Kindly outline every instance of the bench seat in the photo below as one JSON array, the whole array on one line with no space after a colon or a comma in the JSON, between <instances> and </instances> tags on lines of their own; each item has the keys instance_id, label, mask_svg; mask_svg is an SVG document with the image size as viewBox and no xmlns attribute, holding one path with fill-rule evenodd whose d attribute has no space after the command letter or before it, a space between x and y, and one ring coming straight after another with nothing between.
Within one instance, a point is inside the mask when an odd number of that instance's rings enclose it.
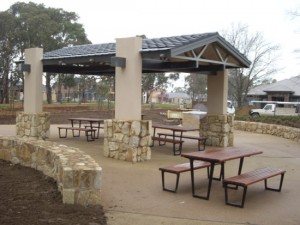
<instances>
[{"instance_id":1,"label":"bench seat","mask_svg":"<svg viewBox=\"0 0 300 225\"><path fill-rule=\"evenodd\" d=\"M167 191L176 193L178 188L179 181L180 175L181 173L186 172L191 170L190 163L182 163L184 164L179 164L171 166L163 167L159 168L160 172L161 170L162 180L162 187L164 191ZM175 187L174 189L170 189L165 187L165 172L170 173L176 174L176 182ZM209 162L199 161L194 161L194 170L203 168L207 168L207 174L209 177L209 170L210 164Z\"/></svg>"},{"instance_id":2,"label":"bench seat","mask_svg":"<svg viewBox=\"0 0 300 225\"><path fill-rule=\"evenodd\" d=\"M204 151L205 149L206 142L207 138L202 136L195 136L189 135L185 135L179 136L181 135L175 135L175 137L180 138L180 137L185 139L189 139L198 140L198 151ZM165 138L169 136L173 137L173 134L163 133L158 133L158 137L165 136ZM201 145L203 146L201 149Z\"/></svg>"},{"instance_id":3,"label":"bench seat","mask_svg":"<svg viewBox=\"0 0 300 225\"><path fill-rule=\"evenodd\" d=\"M244 207L245 199L246 197L247 187L252 184L262 181L264 181L265 189L267 190L276 191L280 192L281 191L284 175L286 171L281 169L273 168L265 167L267 168L263 168L257 169L253 171L247 172L233 177L227 178L223 180L223 185L225 192L225 204L242 208ZM242 199L240 203L234 203L229 201L228 198L228 191L229 185L234 185L237 187L243 187L243 194ZM268 187L267 183L267 179L273 177L278 176L276 175L281 175L280 183L279 184L279 188L272 188Z\"/></svg>"},{"instance_id":4,"label":"bench seat","mask_svg":"<svg viewBox=\"0 0 300 225\"><path fill-rule=\"evenodd\" d=\"M91 125L93 126L89 125L87 125L83 126L87 129L89 128L93 129L97 129L97 135L95 135L95 139L98 139L100 134L100 129L104 129L104 124L99 124L101 125Z\"/></svg>"},{"instance_id":5,"label":"bench seat","mask_svg":"<svg viewBox=\"0 0 300 225\"><path fill-rule=\"evenodd\" d=\"M80 137L80 132L84 131L87 139L87 141L94 141L95 139L95 135L96 129L87 128L75 127L58 127L59 131L59 137L62 138L66 138L67 136L67 132L68 130L72 130L73 137ZM65 130L65 134L63 135L61 134L61 130ZM77 135L73 132L76 131L78 131L78 133Z\"/></svg>"},{"instance_id":6,"label":"bench seat","mask_svg":"<svg viewBox=\"0 0 300 225\"><path fill-rule=\"evenodd\" d=\"M167 143L165 142L172 143L173 143L173 151L174 155L179 155L181 154L182 144L184 141L171 138L164 138L155 136L153 137L152 138L153 142L152 146L154 145L154 141L158 141L159 142L159 146L165 145ZM177 149L175 146L177 143L179 146Z\"/></svg>"}]
</instances>

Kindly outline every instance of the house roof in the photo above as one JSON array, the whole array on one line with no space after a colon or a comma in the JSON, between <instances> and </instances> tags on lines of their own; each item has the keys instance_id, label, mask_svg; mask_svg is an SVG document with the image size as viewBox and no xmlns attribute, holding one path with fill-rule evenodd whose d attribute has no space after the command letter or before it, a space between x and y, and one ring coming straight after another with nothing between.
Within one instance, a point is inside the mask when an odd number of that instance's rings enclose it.
<instances>
[{"instance_id":1,"label":"house roof","mask_svg":"<svg viewBox=\"0 0 300 225\"><path fill-rule=\"evenodd\" d=\"M143 73L152 72L214 72L226 68L232 68L249 67L251 62L243 55L216 32L214 33L209 33L186 35L148 39L142 39L142 47L140 50L143 62ZM44 72L90 74L115 74L115 68L111 66L111 59L116 55L116 47L115 43L107 43L103 44L92 44L67 47L44 53L43 60Z\"/></svg>"},{"instance_id":2,"label":"house roof","mask_svg":"<svg viewBox=\"0 0 300 225\"><path fill-rule=\"evenodd\" d=\"M165 94L167 95L167 98L172 99L176 98L179 99L191 99L191 96L186 93L176 92L173 92Z\"/></svg>"},{"instance_id":3,"label":"house roof","mask_svg":"<svg viewBox=\"0 0 300 225\"><path fill-rule=\"evenodd\" d=\"M255 87L248 92L249 97L250 96L259 95L265 95L269 92L286 92L291 93L295 96L300 96L300 75L287 79L285 79L281 81L279 81L275 83L270 84L262 85Z\"/></svg>"}]
</instances>

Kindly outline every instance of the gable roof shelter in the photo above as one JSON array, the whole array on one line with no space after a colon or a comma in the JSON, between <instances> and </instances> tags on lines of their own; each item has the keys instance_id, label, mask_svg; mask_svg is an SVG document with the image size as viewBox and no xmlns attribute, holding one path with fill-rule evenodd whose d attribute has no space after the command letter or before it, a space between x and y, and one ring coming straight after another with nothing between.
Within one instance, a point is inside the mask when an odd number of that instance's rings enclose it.
<instances>
[{"instance_id":1,"label":"gable roof shelter","mask_svg":"<svg viewBox=\"0 0 300 225\"><path fill-rule=\"evenodd\" d=\"M175 36L150 39L142 39L142 47L139 51L142 58L142 73L165 72L199 72L209 74L213 74L217 71L230 68L246 68L250 66L251 62L243 55L216 32L214 33L209 33ZM115 75L115 68L114 68L116 53L116 43L107 43L105 44L91 44L68 47L44 53L43 58L43 72L95 75Z\"/></svg>"},{"instance_id":2,"label":"gable roof shelter","mask_svg":"<svg viewBox=\"0 0 300 225\"><path fill-rule=\"evenodd\" d=\"M212 116L206 121L219 127L219 115L224 117L223 121L232 121L226 119L227 98L228 88L228 74L226 69L233 68L249 67L251 62L217 33L206 33L202 34L187 35L150 39L142 39L141 37L121 38L116 38L116 43L83 45L64 48L42 54L43 49L25 49L25 63L32 70L28 70L25 79L25 90L24 105L29 107L24 107L25 113L39 113L42 109L41 105L42 101L38 93L42 92L38 88L42 82L41 76L42 72L64 73L88 75L108 75L115 76L115 121L141 121L141 85L142 73L165 72L189 72L205 74L209 74L207 84L207 106L208 110L207 117ZM207 141L213 145L225 147L233 144L233 137L231 129L225 129L227 124L223 124L224 129L218 130L203 130L205 135L209 135L214 132L211 136L217 136L219 138L211 138ZM147 122L150 130L151 122ZM216 127L214 126L203 126L206 127ZM135 144L140 142L133 141ZM30 90L36 90L32 93Z\"/></svg>"}]
</instances>

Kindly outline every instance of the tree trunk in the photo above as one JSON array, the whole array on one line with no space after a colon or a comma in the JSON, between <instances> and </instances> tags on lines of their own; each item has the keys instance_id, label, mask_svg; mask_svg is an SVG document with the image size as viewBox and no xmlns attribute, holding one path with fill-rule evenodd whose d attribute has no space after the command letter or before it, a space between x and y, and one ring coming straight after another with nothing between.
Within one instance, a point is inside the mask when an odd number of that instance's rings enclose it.
<instances>
[{"instance_id":1,"label":"tree trunk","mask_svg":"<svg viewBox=\"0 0 300 225\"><path fill-rule=\"evenodd\" d=\"M46 76L46 88L47 102L48 104L52 104L52 90L50 82L51 82L51 75L47 73Z\"/></svg>"},{"instance_id":2,"label":"tree trunk","mask_svg":"<svg viewBox=\"0 0 300 225\"><path fill-rule=\"evenodd\" d=\"M9 67L10 63L5 60L6 61L4 66L2 82L2 103L4 103L8 104L9 102L9 78L8 80L9 74Z\"/></svg>"}]
</instances>

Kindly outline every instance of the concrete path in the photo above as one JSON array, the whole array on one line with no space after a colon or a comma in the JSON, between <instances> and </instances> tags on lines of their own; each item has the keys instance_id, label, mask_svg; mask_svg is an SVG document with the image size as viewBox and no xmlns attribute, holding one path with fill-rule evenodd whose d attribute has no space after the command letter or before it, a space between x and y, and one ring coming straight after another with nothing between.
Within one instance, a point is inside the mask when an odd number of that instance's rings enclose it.
<instances>
[{"instance_id":1,"label":"concrete path","mask_svg":"<svg viewBox=\"0 0 300 225\"><path fill-rule=\"evenodd\" d=\"M238 131L235 132L235 147L261 149L264 153L253 157L245 158L243 172L266 166L270 166L287 169L281 193L265 191L263 181L249 187L244 209L224 205L224 191L219 181L213 182L210 200L197 199L192 197L190 183L190 173L185 173L181 175L178 191L176 194L162 191L159 167L187 162L185 158L172 155L172 147L168 144L163 147L152 147L152 157L150 161L135 164L103 157L103 136L94 142L87 142L85 137L58 139L57 125L51 125L51 131L50 140L59 143L80 148L95 159L103 169L102 192L103 199L102 204L108 217L109 225L120 225L127 224L146 225L150 224L177 225L220 225L249 224L272 225L300 225L300 215L299 211L300 201L299 191L300 187L300 143L293 142L282 138L271 136ZM197 190L204 191L207 183L206 170L199 170L195 173L198 179ZM226 176L235 176L238 168L238 160L226 162ZM0 135L9 136L15 134L15 127L11 125L0 125ZM192 140L184 143L184 152L195 151L197 146L197 142ZM172 185L175 180L175 176L168 176L167 184ZM276 185L277 180L269 182Z\"/></svg>"}]
</instances>

